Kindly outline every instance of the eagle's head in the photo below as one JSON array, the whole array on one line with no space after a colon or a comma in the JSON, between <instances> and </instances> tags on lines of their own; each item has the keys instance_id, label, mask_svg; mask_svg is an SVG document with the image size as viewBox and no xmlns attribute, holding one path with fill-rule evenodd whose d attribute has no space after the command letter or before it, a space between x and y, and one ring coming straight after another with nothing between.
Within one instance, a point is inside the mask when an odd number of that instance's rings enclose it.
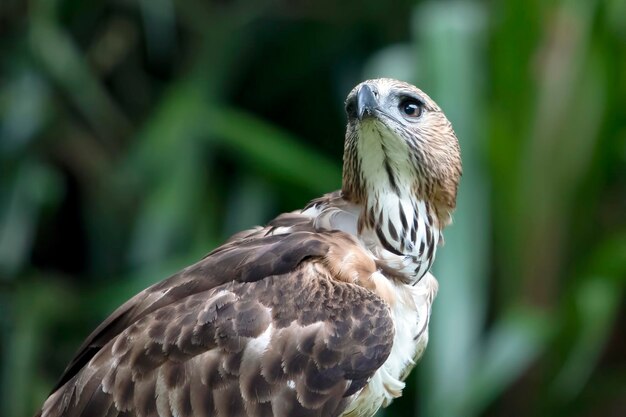
<instances>
[{"instance_id":1,"label":"eagle's head","mask_svg":"<svg viewBox=\"0 0 626 417\"><path fill-rule=\"evenodd\" d=\"M369 200L381 198L381 194L394 193L400 196L424 200L433 204L442 218L448 218L456 203L457 189L461 174L461 162L458 141L450 123L440 108L429 96L413 85L393 79L382 78L362 82L351 91L346 100L346 111L348 120L345 144L343 183L342 190L344 197L358 204L366 204Z\"/></svg>"}]
</instances>

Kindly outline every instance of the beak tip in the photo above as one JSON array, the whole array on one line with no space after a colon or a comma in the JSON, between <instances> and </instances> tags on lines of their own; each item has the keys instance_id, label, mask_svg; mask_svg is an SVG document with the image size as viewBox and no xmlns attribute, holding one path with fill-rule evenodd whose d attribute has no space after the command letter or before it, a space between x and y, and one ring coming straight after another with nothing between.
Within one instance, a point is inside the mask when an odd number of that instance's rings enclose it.
<instances>
[{"instance_id":1,"label":"beak tip","mask_svg":"<svg viewBox=\"0 0 626 417\"><path fill-rule=\"evenodd\" d=\"M359 90L357 96L357 113L359 120L363 120L364 116L369 116L373 115L374 111L378 106L378 102L376 96L374 92L369 85L365 84Z\"/></svg>"}]
</instances>

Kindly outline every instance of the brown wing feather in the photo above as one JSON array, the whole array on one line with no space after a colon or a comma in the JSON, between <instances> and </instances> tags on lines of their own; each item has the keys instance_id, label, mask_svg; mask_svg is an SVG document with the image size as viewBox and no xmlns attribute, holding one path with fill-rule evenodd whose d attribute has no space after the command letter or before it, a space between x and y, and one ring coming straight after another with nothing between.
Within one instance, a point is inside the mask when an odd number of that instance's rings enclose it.
<instances>
[{"instance_id":1,"label":"brown wing feather","mask_svg":"<svg viewBox=\"0 0 626 417\"><path fill-rule=\"evenodd\" d=\"M393 327L387 305L371 292L355 284L336 280L328 256L339 252L335 242L340 242L342 251L360 249L340 232L314 233L299 223L298 232L266 237L267 229L257 229L217 249L200 262L137 295L119 309L89 337L43 408L43 417L72 416L235 416L336 416L345 406L346 398L360 389L388 356L393 338Z\"/></svg>"},{"instance_id":2,"label":"brown wing feather","mask_svg":"<svg viewBox=\"0 0 626 417\"><path fill-rule=\"evenodd\" d=\"M116 310L85 340L75 356L66 369L53 390L55 391L75 375L105 344L134 322L149 313L187 296L210 289L230 281L253 281L261 279L268 275L284 273L294 269L305 258L322 256L328 250L327 235L313 233L312 231L302 231L287 235L265 236L265 229L257 229L241 234L244 238L234 239L210 253L202 260L167 279L156 284L136 295Z\"/></svg>"}]
</instances>

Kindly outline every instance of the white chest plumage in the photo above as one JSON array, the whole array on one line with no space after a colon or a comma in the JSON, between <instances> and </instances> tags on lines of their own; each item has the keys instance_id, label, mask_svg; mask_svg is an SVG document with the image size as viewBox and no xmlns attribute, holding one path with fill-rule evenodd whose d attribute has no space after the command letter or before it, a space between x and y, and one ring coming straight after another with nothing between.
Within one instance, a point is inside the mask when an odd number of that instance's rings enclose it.
<instances>
[{"instance_id":1,"label":"white chest plumage","mask_svg":"<svg viewBox=\"0 0 626 417\"><path fill-rule=\"evenodd\" d=\"M363 389L355 395L349 406L342 415L346 417L366 417L374 415L379 408L388 406L393 399L400 396L405 385L404 380L410 371L424 353L428 340L428 325L432 302L438 287L437 281L432 274L428 273L415 285L397 284L390 283L396 296L396 302L390 307L395 327L394 343L390 355L383 365L374 375Z\"/></svg>"},{"instance_id":2,"label":"white chest plumage","mask_svg":"<svg viewBox=\"0 0 626 417\"><path fill-rule=\"evenodd\" d=\"M404 380L425 350L428 340L428 325L432 302L439 287L434 276L428 272L433 259L440 232L431 226L426 205L422 202L409 203L400 199L389 198L373 212L377 216L376 220L379 230L367 224L359 233L358 221L362 210L355 206L314 206L303 212L314 218L316 226L322 229L341 230L357 237L375 260L380 261L406 276L406 283L387 277L380 270L370 277L384 295L389 304L395 328L393 345L390 355L362 390L353 395L353 400L341 416L360 417L372 416L381 407L387 406L395 398L399 397L405 385Z\"/></svg>"}]
</instances>

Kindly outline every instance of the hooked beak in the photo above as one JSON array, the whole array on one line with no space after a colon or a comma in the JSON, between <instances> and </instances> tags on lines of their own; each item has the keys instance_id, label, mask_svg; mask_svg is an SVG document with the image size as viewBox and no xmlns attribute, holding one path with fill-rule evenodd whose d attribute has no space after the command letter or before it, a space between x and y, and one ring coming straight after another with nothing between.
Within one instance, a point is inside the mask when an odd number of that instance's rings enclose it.
<instances>
[{"instance_id":1,"label":"hooked beak","mask_svg":"<svg viewBox=\"0 0 626 417\"><path fill-rule=\"evenodd\" d=\"M366 84L359 89L357 96L357 113L359 121L364 119L362 118L373 116L375 110L378 109L378 103L375 95L371 88Z\"/></svg>"}]
</instances>

